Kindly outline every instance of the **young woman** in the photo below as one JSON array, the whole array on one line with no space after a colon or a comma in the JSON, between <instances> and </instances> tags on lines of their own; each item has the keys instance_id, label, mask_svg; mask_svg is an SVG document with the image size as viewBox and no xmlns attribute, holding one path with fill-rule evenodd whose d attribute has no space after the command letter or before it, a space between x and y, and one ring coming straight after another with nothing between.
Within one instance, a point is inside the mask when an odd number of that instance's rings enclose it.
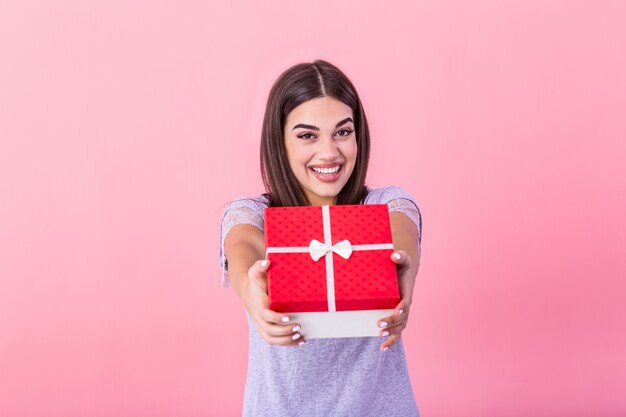
<instances>
[{"instance_id":1,"label":"young woman","mask_svg":"<svg viewBox=\"0 0 626 417\"><path fill-rule=\"evenodd\" d=\"M419 416L412 389L400 336L408 321L414 284L419 265L421 236L421 215L415 199L397 186L372 189L365 186L370 144L368 125L358 94L350 81L340 70L328 62L317 60L312 63L302 63L287 69L276 81L269 95L262 130L261 153L261 172L267 193L257 198L239 198L228 205L222 219L220 259L224 273L221 284L233 287L246 309L249 325L249 359L243 409L244 416ZM287 315L269 310L265 272L272 267L265 257L263 208L268 207L327 205L334 204L388 204L395 252L390 257L397 266L401 298L392 316L379 320L380 337L317 339L303 340L299 324L291 321Z\"/></svg>"}]
</instances>

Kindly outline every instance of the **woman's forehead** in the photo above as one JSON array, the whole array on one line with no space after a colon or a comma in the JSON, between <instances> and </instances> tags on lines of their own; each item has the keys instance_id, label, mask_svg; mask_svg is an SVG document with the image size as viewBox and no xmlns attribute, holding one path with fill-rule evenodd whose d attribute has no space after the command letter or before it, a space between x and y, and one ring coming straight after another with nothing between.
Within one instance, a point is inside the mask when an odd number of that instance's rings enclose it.
<instances>
[{"instance_id":1,"label":"woman's forehead","mask_svg":"<svg viewBox=\"0 0 626 417\"><path fill-rule=\"evenodd\" d=\"M325 96L309 100L294 108L287 116L287 127L293 127L293 125L300 123L309 124L321 127L335 127L336 123L347 118L353 118L353 113L351 108L344 103L332 97Z\"/></svg>"}]
</instances>

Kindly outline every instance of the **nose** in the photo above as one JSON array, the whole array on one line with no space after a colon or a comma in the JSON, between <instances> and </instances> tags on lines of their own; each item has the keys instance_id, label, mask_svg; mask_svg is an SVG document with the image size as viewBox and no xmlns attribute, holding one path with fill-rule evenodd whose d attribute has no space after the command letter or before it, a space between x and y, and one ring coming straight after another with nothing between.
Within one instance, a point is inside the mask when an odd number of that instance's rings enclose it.
<instances>
[{"instance_id":1,"label":"nose","mask_svg":"<svg viewBox=\"0 0 626 417\"><path fill-rule=\"evenodd\" d=\"M318 144L317 155L319 159L323 160L332 161L336 159L340 156L340 152L338 147L333 137L322 137Z\"/></svg>"}]
</instances>

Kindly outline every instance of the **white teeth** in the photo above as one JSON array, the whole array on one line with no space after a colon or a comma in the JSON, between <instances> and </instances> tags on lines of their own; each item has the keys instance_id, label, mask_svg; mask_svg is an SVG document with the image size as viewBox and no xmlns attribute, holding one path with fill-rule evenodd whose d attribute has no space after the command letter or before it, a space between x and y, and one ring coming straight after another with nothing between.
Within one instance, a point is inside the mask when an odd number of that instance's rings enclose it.
<instances>
[{"instance_id":1,"label":"white teeth","mask_svg":"<svg viewBox=\"0 0 626 417\"><path fill-rule=\"evenodd\" d=\"M338 172L340 168L340 166L335 166L337 167L329 168L320 168L312 167L313 170L317 173L331 175L329 174L334 174Z\"/></svg>"}]
</instances>

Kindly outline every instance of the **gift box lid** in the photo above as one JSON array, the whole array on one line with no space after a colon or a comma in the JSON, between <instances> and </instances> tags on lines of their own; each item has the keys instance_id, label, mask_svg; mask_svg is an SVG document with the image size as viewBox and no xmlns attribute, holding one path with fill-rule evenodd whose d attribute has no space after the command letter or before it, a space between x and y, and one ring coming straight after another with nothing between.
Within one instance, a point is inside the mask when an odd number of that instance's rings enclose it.
<instances>
[{"instance_id":1,"label":"gift box lid","mask_svg":"<svg viewBox=\"0 0 626 417\"><path fill-rule=\"evenodd\" d=\"M275 311L338 311L394 308L399 301L399 294L395 264L388 258L393 250L388 208L385 204L375 205L349 205L265 208L265 235L268 260L272 261L268 274L270 308ZM314 260L316 250L321 251ZM346 257L345 249L351 253Z\"/></svg>"}]
</instances>

